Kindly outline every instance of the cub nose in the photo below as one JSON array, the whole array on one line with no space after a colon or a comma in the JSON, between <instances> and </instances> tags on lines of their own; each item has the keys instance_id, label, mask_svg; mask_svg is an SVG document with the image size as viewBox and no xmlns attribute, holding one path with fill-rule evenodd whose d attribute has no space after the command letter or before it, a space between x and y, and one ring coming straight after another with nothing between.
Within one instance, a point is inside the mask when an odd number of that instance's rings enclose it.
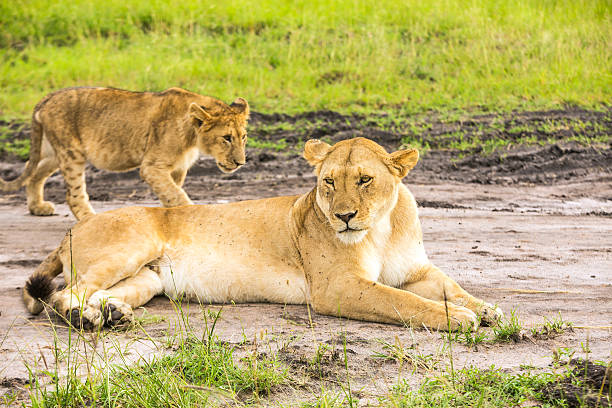
<instances>
[{"instance_id":1,"label":"cub nose","mask_svg":"<svg viewBox=\"0 0 612 408\"><path fill-rule=\"evenodd\" d=\"M240 161L233 159L234 162L236 166L241 166L245 164L245 161L244 160Z\"/></svg>"},{"instance_id":2,"label":"cub nose","mask_svg":"<svg viewBox=\"0 0 612 408\"><path fill-rule=\"evenodd\" d=\"M335 216L344 222L348 224L349 221L353 218L354 218L357 213L357 211L353 211L355 212L351 212L342 214L336 213Z\"/></svg>"}]
</instances>

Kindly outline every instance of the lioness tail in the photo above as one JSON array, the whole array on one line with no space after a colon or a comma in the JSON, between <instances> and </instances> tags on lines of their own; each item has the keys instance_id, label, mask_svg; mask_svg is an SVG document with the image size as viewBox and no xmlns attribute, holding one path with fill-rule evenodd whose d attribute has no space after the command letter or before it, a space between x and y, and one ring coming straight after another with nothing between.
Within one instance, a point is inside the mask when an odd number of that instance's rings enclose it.
<instances>
[{"instance_id":1,"label":"lioness tail","mask_svg":"<svg viewBox=\"0 0 612 408\"><path fill-rule=\"evenodd\" d=\"M52 281L62 270L62 264L59 255L59 246L41 263L30 277L26 283L23 290L23 298L29 312L33 314L39 314L44 308L43 302L46 302L56 289Z\"/></svg>"},{"instance_id":2,"label":"lioness tail","mask_svg":"<svg viewBox=\"0 0 612 408\"><path fill-rule=\"evenodd\" d=\"M6 181L0 178L0 191L14 191L20 188L31 175L37 167L40 160L43 134L43 126L37 119L38 108L42 104L39 104L35 110L32 120L31 142L30 147L30 156L25 168L21 175L15 179L10 181Z\"/></svg>"}]
</instances>

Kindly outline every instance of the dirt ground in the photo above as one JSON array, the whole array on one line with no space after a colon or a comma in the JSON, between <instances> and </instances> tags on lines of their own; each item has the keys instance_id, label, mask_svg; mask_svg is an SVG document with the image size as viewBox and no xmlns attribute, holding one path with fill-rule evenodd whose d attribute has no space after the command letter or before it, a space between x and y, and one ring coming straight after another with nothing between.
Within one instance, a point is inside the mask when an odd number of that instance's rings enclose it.
<instances>
[{"instance_id":1,"label":"dirt ground","mask_svg":"<svg viewBox=\"0 0 612 408\"><path fill-rule=\"evenodd\" d=\"M587 347L591 358L610 361L612 350L612 145L587 145L557 142L540 146L517 146L487 155L477 151L460 154L454 150L431 148L405 181L420 203L425 243L430 259L473 294L499 305L507 314L514 309L528 334L517 342L476 345L453 344L454 368L469 365L484 367L493 365L518 372L524 366L548 367L557 351L570 348L583 358ZM311 315L306 306L249 304L225 305L216 332L223 340L238 344L245 338L251 340L249 348L274 349L293 371L303 370L322 343L330 346L324 377L332 382L346 379L347 373L334 350L342 348L342 335L346 338L349 373L357 397L366 402L386 393L400 376L418 385L425 374L373 356L383 350L383 342L404 345L445 365L449 362L449 350L441 333ZM0 196L0 394L22 390L29 379L24 361L50 364L52 333L45 318L29 316L20 299L20 289L35 267L59 242L74 220L64 202L63 179L57 174L47 182L47 198L59 204L55 217L35 217L28 215L23 191ZM255 123L304 120L324 123L325 131L316 129L292 139L292 130L258 136L272 141L284 139L290 147L280 151L250 149L248 165L232 175L221 175L210 158L201 158L188 175L185 190L197 203L214 203L306 192L313 186L314 176L295 148L306 137L326 137L333 141L355 136L367 136L393 150L401 144L401 137L367 126L351 128L351 118L334 116L334 112L323 112L313 116L294 117L254 114ZM135 172L117 174L89 168L86 182L93 206L98 212L128 205L157 205L155 198ZM145 326L152 338L162 338L175 328L176 316L168 300L160 296L146 305L146 313L164 316L167 320ZM529 335L529 329L559 315L576 328L554 337L540 339ZM516 114L516 120L538 120L551 115L582 115L610 130L609 113L599 118L597 113L572 111ZM149 341L133 341L133 334L110 334L105 341L121 341L134 348L134 359L161 351ZM2 178L15 177L24 164L6 155L0 166ZM306 375L305 383L292 389L297 398L305 398L320 378ZM492 119L486 115L461 124L466 129ZM197 306L190 311L195 326L203 324ZM435 140L435 130L446 125L434 121L427 138ZM66 329L59 329L59 337L66 336Z\"/></svg>"}]
</instances>

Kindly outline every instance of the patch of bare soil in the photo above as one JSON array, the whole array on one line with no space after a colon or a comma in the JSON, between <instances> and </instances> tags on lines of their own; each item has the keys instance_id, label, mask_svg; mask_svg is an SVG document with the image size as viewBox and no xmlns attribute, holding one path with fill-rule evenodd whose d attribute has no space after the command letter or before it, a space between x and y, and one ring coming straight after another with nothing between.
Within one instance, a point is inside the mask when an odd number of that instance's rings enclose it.
<instances>
[{"instance_id":1,"label":"patch of bare soil","mask_svg":"<svg viewBox=\"0 0 612 408\"><path fill-rule=\"evenodd\" d=\"M575 117L610 131L610 113L571 110L559 112L527 113L507 116L485 115L460 124L430 118L430 149L405 181L421 205L421 218L429 258L473 294L499 305L507 313L515 309L527 333L516 343L482 343L474 347L455 342L452 349L455 368L473 365L484 368L493 365L517 372L529 365L546 369L557 350L573 349L581 357L588 346L588 358L607 361L611 358L612 330L612 146L555 143L544 146L514 147L488 155L470 151L459 160L459 151L435 147L436 134L453 125L477 131L481 122L520 120L528 124L543 118ZM238 344L249 338L248 349L276 353L292 372L303 376L303 381L292 386L290 398L309 400L322 383L331 388L349 379L356 397L373 403L403 377L416 387L430 370L447 367L450 357L447 340L441 333L315 315L305 306L263 304L225 305L216 330L222 340ZM24 361L40 371L55 363L52 351L53 334L44 316L29 316L21 301L21 291L25 281L42 259L56 247L74 220L65 204L58 205L56 217L34 217L27 214L24 192L0 193L0 394L24 391L29 377ZM279 151L249 149L249 164L234 174L222 175L212 160L202 157L188 175L185 190L199 203L222 202L306 192L312 188L315 179L309 166L298 154L296 146L309 137L329 138L330 142L356 136L367 136L392 149L398 148L404 135L385 131L368 124L369 118L343 116L332 112L317 112L297 116L253 114L253 136L273 142L284 138L289 146ZM159 205L136 172L110 173L90 168L87 175L87 189L97 212L128 205ZM110 334L94 343L97 348L118 342L130 348L133 360L168 352L143 336L132 333ZM145 325L150 337L160 342L177 327L177 317L167 298L159 297L146 304L146 313L164 317L165 321ZM575 324L575 330L549 336L529 336L529 329L559 315ZM47 199L63 204L65 195L61 176L55 175L47 183ZM308 134L294 130L262 131L278 122L318 124L308 128ZM0 166L1 177L15 177L24 164L7 156ZM196 304L187 311L195 328L204 326L200 309ZM392 357L393 346L399 346L409 358L399 361ZM59 338L66 340L67 330L59 328Z\"/></svg>"}]
</instances>

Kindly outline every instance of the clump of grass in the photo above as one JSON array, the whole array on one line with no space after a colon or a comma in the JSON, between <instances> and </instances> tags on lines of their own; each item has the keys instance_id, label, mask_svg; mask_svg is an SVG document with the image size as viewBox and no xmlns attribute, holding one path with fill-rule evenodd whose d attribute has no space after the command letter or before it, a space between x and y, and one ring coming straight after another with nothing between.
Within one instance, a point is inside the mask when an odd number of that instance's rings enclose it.
<instances>
[{"instance_id":1,"label":"clump of grass","mask_svg":"<svg viewBox=\"0 0 612 408\"><path fill-rule=\"evenodd\" d=\"M480 369L473 367L455 370L453 379L447 372L426 379L418 389L413 390L405 379L394 387L387 399L383 400L384 406L407 407L501 407L520 406L524 403L540 397L540 389L555 380L555 374L521 375L508 374L493 366L487 369Z\"/></svg>"},{"instance_id":2,"label":"clump of grass","mask_svg":"<svg viewBox=\"0 0 612 408\"><path fill-rule=\"evenodd\" d=\"M501 342L510 342L512 341L516 342L520 341L522 337L521 332L523 328L519 320L518 314L515 310L511 310L509 317L505 317L501 319L493 329L494 341Z\"/></svg>"},{"instance_id":3,"label":"clump of grass","mask_svg":"<svg viewBox=\"0 0 612 408\"><path fill-rule=\"evenodd\" d=\"M409 364L413 367L413 372L419 370L429 371L434 370L439 366L439 360L434 355L419 353L415 345L407 346L403 346L396 335L395 343L390 343L384 340L377 339L383 349L372 354L372 357L381 359L394 361L401 365Z\"/></svg>"},{"instance_id":4,"label":"clump of grass","mask_svg":"<svg viewBox=\"0 0 612 408\"><path fill-rule=\"evenodd\" d=\"M563 319L560 312L557 317L550 318L544 317L545 322L541 324L534 327L530 330L533 337L540 338L549 338L557 336L569 331L573 331L573 323Z\"/></svg>"},{"instance_id":5,"label":"clump of grass","mask_svg":"<svg viewBox=\"0 0 612 408\"><path fill-rule=\"evenodd\" d=\"M301 408L342 408L346 407L346 398L341 394L327 391L323 391L314 401L309 402L305 402L300 405Z\"/></svg>"},{"instance_id":6,"label":"clump of grass","mask_svg":"<svg viewBox=\"0 0 612 408\"><path fill-rule=\"evenodd\" d=\"M453 333L452 340L466 345L470 347L475 347L480 344L489 340L489 336L487 332L479 327L480 328L475 329L471 326L468 326L466 329L457 331Z\"/></svg>"},{"instance_id":7,"label":"clump of grass","mask_svg":"<svg viewBox=\"0 0 612 408\"><path fill-rule=\"evenodd\" d=\"M160 323L161 322L166 321L166 317L161 315L153 314L149 313L144 307L141 307L142 312L134 317L134 323L137 325L143 326Z\"/></svg>"},{"instance_id":8,"label":"clump of grass","mask_svg":"<svg viewBox=\"0 0 612 408\"><path fill-rule=\"evenodd\" d=\"M174 351L169 354L154 357L150 359L139 358L136 364L130 363L125 351L118 346L113 350L116 358L122 365L112 365L106 347L97 364L86 355L73 351L81 360L81 365L87 367L86 377L78 375L76 359L72 361L72 367L67 373L62 371L58 364L64 352L56 339L55 346L56 366L54 370L42 371L46 374L47 382L30 367L31 384L30 397L32 406L38 407L99 406L154 407L166 406L199 407L232 401L256 398L266 395L275 387L287 379L287 371L275 359L255 353L248 354L240 359L235 356L235 347L220 341L214 333L214 328L221 312L211 314L212 322L210 328L205 314L206 328L202 336L198 336L192 331L179 303L180 334L173 337L172 342ZM85 349L92 346L80 333L76 338L85 340ZM73 340L68 346L79 350L79 344Z\"/></svg>"}]
</instances>

